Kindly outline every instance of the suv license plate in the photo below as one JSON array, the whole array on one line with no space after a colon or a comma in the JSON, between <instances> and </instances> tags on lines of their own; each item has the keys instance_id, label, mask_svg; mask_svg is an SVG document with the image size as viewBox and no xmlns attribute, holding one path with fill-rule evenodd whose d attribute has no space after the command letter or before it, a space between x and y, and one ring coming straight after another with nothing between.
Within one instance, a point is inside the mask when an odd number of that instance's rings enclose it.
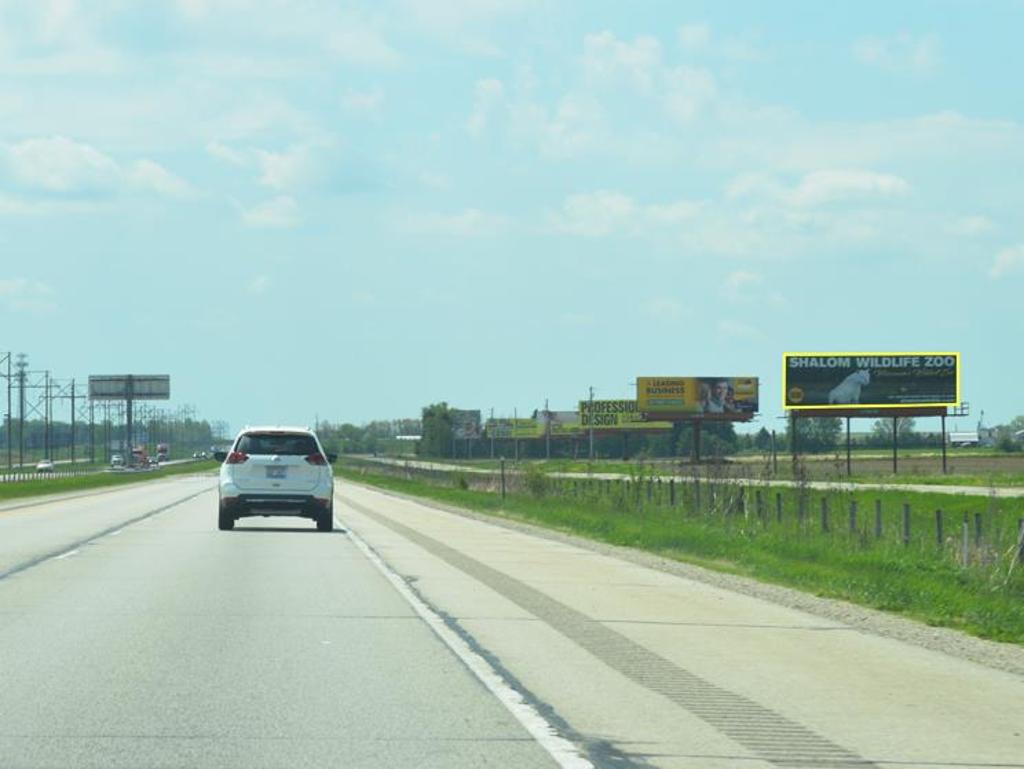
<instances>
[{"instance_id":1,"label":"suv license plate","mask_svg":"<svg viewBox=\"0 0 1024 769\"><path fill-rule=\"evenodd\" d=\"M282 479L286 477L287 473L287 467L283 466L266 466L266 477L273 479Z\"/></svg>"}]
</instances>

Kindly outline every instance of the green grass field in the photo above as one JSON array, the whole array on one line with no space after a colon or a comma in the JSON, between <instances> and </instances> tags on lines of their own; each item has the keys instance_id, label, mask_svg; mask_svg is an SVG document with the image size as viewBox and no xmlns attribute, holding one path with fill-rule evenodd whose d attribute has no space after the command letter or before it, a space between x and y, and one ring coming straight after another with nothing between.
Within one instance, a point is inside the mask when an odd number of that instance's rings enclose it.
<instances>
[{"instance_id":1,"label":"green grass field","mask_svg":"<svg viewBox=\"0 0 1024 769\"><path fill-rule=\"evenodd\" d=\"M740 492L737 485L704 481L699 506L693 486L676 485L675 505L671 504L668 484L649 483L639 474L629 483L555 481L534 470L508 484L515 489L503 502L494 481L465 474L433 474L432 481L384 474L379 468L340 466L338 476L492 515L524 521L606 542L641 549L660 555L909 616L929 624L953 627L987 638L1024 644L1024 564L1015 563L1018 518L1024 517L1024 501L891 491L819 494L803 489L778 490L752 485ZM908 544L903 544L903 503L910 504ZM881 537L875 537L875 501L882 509ZM968 522L967 565L963 565L963 521ZM939 541L935 510L942 509L943 531ZM857 515L851 529L850 502L856 503ZM979 523L982 537L975 542L974 524ZM781 523L776 512L776 493L782 510ZM820 499L826 499L825 530Z\"/></svg>"},{"instance_id":2,"label":"green grass field","mask_svg":"<svg viewBox=\"0 0 1024 769\"><path fill-rule=\"evenodd\" d=\"M220 465L210 460L162 467L156 470L139 472L106 472L90 473L69 477L56 478L43 476L23 481L0 483L0 501L36 496L88 490L111 486L158 480L176 475L212 472Z\"/></svg>"}]
</instances>

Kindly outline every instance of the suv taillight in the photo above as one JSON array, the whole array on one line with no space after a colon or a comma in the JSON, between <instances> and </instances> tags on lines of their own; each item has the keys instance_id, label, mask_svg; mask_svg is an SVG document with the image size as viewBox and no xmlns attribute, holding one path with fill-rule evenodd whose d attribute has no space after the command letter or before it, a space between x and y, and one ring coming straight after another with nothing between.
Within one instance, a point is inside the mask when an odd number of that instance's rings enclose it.
<instances>
[{"instance_id":1,"label":"suv taillight","mask_svg":"<svg viewBox=\"0 0 1024 769\"><path fill-rule=\"evenodd\" d=\"M326 458L322 454L318 453L314 453L309 455L304 458L306 462L312 465L317 465L322 466L327 464Z\"/></svg>"},{"instance_id":2,"label":"suv taillight","mask_svg":"<svg viewBox=\"0 0 1024 769\"><path fill-rule=\"evenodd\" d=\"M248 455L239 451L232 451L225 460L226 464L241 464L247 461Z\"/></svg>"}]
</instances>

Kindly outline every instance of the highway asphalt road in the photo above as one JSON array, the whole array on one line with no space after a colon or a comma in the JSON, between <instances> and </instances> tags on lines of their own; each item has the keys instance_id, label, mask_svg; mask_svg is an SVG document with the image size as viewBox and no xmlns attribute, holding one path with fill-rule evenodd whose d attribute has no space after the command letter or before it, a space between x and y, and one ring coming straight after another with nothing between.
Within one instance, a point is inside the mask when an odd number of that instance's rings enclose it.
<instances>
[{"instance_id":1,"label":"highway asphalt road","mask_svg":"<svg viewBox=\"0 0 1024 769\"><path fill-rule=\"evenodd\" d=\"M567 541L486 522L341 482L334 513L343 529L323 535L302 519L244 519L233 533L216 531L213 478L185 477L0 510L0 767L666 767L1024 767L1024 678L647 567Z\"/></svg>"}]
</instances>

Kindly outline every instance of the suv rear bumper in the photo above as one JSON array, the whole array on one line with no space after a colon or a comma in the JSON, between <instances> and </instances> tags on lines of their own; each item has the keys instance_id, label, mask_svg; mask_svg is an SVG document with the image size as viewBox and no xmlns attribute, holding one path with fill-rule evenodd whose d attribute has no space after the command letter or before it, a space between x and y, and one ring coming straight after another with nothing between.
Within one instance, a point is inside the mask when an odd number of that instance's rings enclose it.
<instances>
[{"instance_id":1,"label":"suv rear bumper","mask_svg":"<svg viewBox=\"0 0 1024 769\"><path fill-rule=\"evenodd\" d=\"M252 493L229 497L222 497L221 502L224 512L236 518L247 516L288 515L316 519L330 506L330 499L307 494L279 494Z\"/></svg>"}]
</instances>

